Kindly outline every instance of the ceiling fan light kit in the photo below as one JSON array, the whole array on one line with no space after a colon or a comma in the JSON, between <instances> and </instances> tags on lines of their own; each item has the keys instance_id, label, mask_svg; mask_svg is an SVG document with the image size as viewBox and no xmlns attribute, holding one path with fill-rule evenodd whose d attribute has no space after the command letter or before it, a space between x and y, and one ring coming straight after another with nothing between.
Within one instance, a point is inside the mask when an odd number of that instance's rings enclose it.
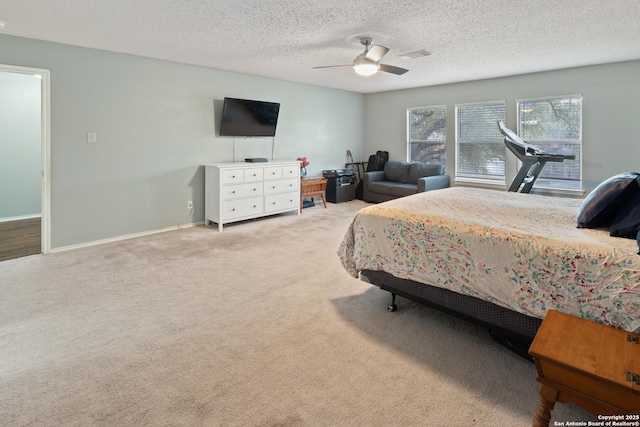
<instances>
[{"instance_id":1,"label":"ceiling fan light kit","mask_svg":"<svg viewBox=\"0 0 640 427\"><path fill-rule=\"evenodd\" d=\"M409 70L402 68L379 63L381 59L389 50L388 48L378 45L372 45L372 37L364 37L360 39L361 44L365 47L365 51L361 54L357 56L353 62L352 67L357 74L364 76L370 76L377 73L379 71L400 75L405 73ZM351 64L347 65L337 65L314 67L312 68L329 68L351 66Z\"/></svg>"},{"instance_id":2,"label":"ceiling fan light kit","mask_svg":"<svg viewBox=\"0 0 640 427\"><path fill-rule=\"evenodd\" d=\"M369 76L377 73L380 67L379 63L370 60L365 57L363 53L354 60L353 68L357 74L364 76Z\"/></svg>"}]
</instances>

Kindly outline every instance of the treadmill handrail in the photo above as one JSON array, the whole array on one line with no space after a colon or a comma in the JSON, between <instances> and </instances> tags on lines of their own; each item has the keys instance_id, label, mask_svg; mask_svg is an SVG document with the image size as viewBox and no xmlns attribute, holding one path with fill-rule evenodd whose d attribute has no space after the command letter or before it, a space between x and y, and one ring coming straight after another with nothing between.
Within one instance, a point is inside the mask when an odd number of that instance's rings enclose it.
<instances>
[{"instance_id":1,"label":"treadmill handrail","mask_svg":"<svg viewBox=\"0 0 640 427\"><path fill-rule=\"evenodd\" d=\"M513 145L521 147L522 149L521 155L544 155L548 154L548 153L531 144L528 143L523 140L515 133L511 130L505 127L504 122L501 120L498 121L499 130Z\"/></svg>"}]
</instances>

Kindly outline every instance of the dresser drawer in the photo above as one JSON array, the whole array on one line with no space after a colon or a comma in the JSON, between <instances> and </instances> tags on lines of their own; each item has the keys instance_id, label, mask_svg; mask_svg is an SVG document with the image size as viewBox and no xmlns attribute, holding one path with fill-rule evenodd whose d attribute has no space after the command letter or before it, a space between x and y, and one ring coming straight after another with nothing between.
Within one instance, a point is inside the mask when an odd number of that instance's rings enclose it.
<instances>
[{"instance_id":1,"label":"dresser drawer","mask_svg":"<svg viewBox=\"0 0 640 427\"><path fill-rule=\"evenodd\" d=\"M223 170L221 173L221 180L223 185L227 184L242 183L244 180L244 170L240 169L233 169L229 170Z\"/></svg>"},{"instance_id":2,"label":"dresser drawer","mask_svg":"<svg viewBox=\"0 0 640 427\"><path fill-rule=\"evenodd\" d=\"M245 169L244 174L244 182L250 182L261 181L263 180L264 172L264 168L252 168L250 169Z\"/></svg>"},{"instance_id":3,"label":"dresser drawer","mask_svg":"<svg viewBox=\"0 0 640 427\"><path fill-rule=\"evenodd\" d=\"M296 196L299 194L296 192L287 193L270 195L265 196L265 212L271 212L294 208L299 207L300 199Z\"/></svg>"},{"instance_id":4,"label":"dresser drawer","mask_svg":"<svg viewBox=\"0 0 640 427\"><path fill-rule=\"evenodd\" d=\"M271 194L284 193L289 192L296 191L300 184L299 182L300 180L298 177L293 179L289 179L277 181L267 182L264 185L264 194Z\"/></svg>"},{"instance_id":5,"label":"dresser drawer","mask_svg":"<svg viewBox=\"0 0 640 427\"><path fill-rule=\"evenodd\" d=\"M282 169L282 177L285 178L298 178L299 180L300 174L300 167L296 166L283 166Z\"/></svg>"},{"instance_id":6,"label":"dresser drawer","mask_svg":"<svg viewBox=\"0 0 640 427\"><path fill-rule=\"evenodd\" d=\"M282 175L283 169L283 167L279 166L275 166L271 167L265 167L264 170L264 178L265 180L269 180L282 179L283 173Z\"/></svg>"},{"instance_id":7,"label":"dresser drawer","mask_svg":"<svg viewBox=\"0 0 640 427\"><path fill-rule=\"evenodd\" d=\"M234 199L257 196L263 195L263 182L256 182L254 183L241 184L222 186L222 200L227 200Z\"/></svg>"},{"instance_id":8,"label":"dresser drawer","mask_svg":"<svg viewBox=\"0 0 640 427\"><path fill-rule=\"evenodd\" d=\"M223 203L222 208L222 220L226 220L250 216L262 213L264 212L263 203L263 197L251 197L253 198L234 200Z\"/></svg>"}]
</instances>

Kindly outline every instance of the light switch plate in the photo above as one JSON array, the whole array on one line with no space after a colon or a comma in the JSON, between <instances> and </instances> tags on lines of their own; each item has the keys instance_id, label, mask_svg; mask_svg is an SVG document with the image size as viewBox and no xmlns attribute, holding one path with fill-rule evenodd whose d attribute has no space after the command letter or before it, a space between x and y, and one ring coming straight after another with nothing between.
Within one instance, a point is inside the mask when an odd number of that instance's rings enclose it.
<instances>
[{"instance_id":1,"label":"light switch plate","mask_svg":"<svg viewBox=\"0 0 640 427\"><path fill-rule=\"evenodd\" d=\"M87 133L87 143L97 143L97 134L95 133Z\"/></svg>"}]
</instances>

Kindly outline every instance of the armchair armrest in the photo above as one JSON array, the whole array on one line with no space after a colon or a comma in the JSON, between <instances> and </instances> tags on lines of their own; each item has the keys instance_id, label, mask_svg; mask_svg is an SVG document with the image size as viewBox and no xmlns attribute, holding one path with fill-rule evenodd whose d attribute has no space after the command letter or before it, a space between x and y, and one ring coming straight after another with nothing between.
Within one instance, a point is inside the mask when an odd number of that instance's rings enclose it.
<instances>
[{"instance_id":1,"label":"armchair armrest","mask_svg":"<svg viewBox=\"0 0 640 427\"><path fill-rule=\"evenodd\" d=\"M446 175L437 175L420 178L419 177L417 181L418 187L418 192L423 192L438 189L446 188L450 186L450 176Z\"/></svg>"},{"instance_id":2,"label":"armchair armrest","mask_svg":"<svg viewBox=\"0 0 640 427\"><path fill-rule=\"evenodd\" d=\"M363 179L365 187L368 182L374 182L383 181L384 179L384 171L371 171L369 172L365 172L364 175Z\"/></svg>"},{"instance_id":3,"label":"armchair armrest","mask_svg":"<svg viewBox=\"0 0 640 427\"><path fill-rule=\"evenodd\" d=\"M383 181L384 179L384 171L373 171L369 172L365 172L363 176L362 186L363 192L363 201L368 202L374 201L369 190L369 183Z\"/></svg>"}]
</instances>

